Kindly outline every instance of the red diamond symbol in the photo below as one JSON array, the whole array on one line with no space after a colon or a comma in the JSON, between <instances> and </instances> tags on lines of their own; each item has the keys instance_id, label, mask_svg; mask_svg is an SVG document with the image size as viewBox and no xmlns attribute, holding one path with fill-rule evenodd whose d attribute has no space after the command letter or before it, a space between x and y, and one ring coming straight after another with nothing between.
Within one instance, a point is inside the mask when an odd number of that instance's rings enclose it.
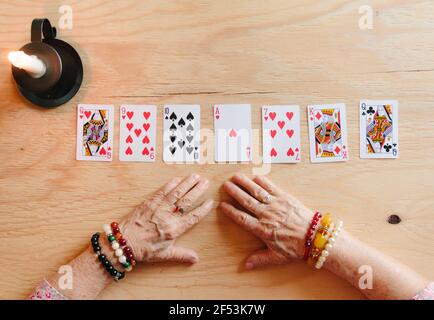
<instances>
[{"instance_id":1,"label":"red diamond symbol","mask_svg":"<svg viewBox=\"0 0 434 320\"><path fill-rule=\"evenodd\" d=\"M339 154L341 150L338 146L334 149L334 150L336 154Z\"/></svg>"},{"instance_id":2,"label":"red diamond symbol","mask_svg":"<svg viewBox=\"0 0 434 320\"><path fill-rule=\"evenodd\" d=\"M321 114L322 113L318 112L317 113L315 116L317 119L318 120L320 120L321 116Z\"/></svg>"}]
</instances>

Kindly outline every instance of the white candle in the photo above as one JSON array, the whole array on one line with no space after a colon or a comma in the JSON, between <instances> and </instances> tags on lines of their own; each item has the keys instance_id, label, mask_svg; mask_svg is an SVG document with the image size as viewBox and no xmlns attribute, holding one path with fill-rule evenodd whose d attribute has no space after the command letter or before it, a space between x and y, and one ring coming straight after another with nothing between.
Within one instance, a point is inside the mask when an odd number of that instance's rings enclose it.
<instances>
[{"instance_id":1,"label":"white candle","mask_svg":"<svg viewBox=\"0 0 434 320\"><path fill-rule=\"evenodd\" d=\"M43 61L40 60L37 56L33 55L32 56L28 55L22 51L13 51L8 54L8 58L11 64L18 68L25 70L28 74L34 78L40 78L45 74L46 70L46 66Z\"/></svg>"}]
</instances>

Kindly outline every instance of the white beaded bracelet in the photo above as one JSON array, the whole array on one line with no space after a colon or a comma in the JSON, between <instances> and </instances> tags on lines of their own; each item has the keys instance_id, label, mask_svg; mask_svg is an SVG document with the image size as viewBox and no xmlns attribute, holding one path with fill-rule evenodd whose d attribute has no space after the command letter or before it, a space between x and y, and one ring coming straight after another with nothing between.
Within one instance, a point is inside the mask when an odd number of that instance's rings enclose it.
<instances>
[{"instance_id":1,"label":"white beaded bracelet","mask_svg":"<svg viewBox=\"0 0 434 320\"><path fill-rule=\"evenodd\" d=\"M330 236L326 245L324 249L321 253L315 265L316 270L317 269L321 269L329 254L334 245L334 244L342 229L343 225L343 221L339 221L334 229L334 230Z\"/></svg>"}]
</instances>

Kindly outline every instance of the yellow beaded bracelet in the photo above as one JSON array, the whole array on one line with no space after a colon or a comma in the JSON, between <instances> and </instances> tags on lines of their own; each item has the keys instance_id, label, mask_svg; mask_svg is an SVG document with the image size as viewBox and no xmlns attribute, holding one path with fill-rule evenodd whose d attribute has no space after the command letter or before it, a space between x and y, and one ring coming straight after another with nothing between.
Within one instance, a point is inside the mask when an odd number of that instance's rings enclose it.
<instances>
[{"instance_id":1,"label":"yellow beaded bracelet","mask_svg":"<svg viewBox=\"0 0 434 320\"><path fill-rule=\"evenodd\" d=\"M312 248L310 256L308 260L308 264L313 265L325 247L327 243L327 240L329 236L329 230L332 222L331 215L328 213L323 216L323 217L320 222L320 226L317 231L314 238L312 245Z\"/></svg>"}]
</instances>

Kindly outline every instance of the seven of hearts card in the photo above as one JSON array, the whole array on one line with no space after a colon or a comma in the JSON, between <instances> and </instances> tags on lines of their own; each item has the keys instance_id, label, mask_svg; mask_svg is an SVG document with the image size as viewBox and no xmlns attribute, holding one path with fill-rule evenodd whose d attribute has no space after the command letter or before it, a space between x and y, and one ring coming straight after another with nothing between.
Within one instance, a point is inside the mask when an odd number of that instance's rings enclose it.
<instances>
[{"instance_id":1,"label":"seven of hearts card","mask_svg":"<svg viewBox=\"0 0 434 320\"><path fill-rule=\"evenodd\" d=\"M299 106L281 105L283 106L262 106L262 127L263 149L263 163L295 163L300 162L301 158L300 155L301 151L300 140L300 115Z\"/></svg>"}]
</instances>

